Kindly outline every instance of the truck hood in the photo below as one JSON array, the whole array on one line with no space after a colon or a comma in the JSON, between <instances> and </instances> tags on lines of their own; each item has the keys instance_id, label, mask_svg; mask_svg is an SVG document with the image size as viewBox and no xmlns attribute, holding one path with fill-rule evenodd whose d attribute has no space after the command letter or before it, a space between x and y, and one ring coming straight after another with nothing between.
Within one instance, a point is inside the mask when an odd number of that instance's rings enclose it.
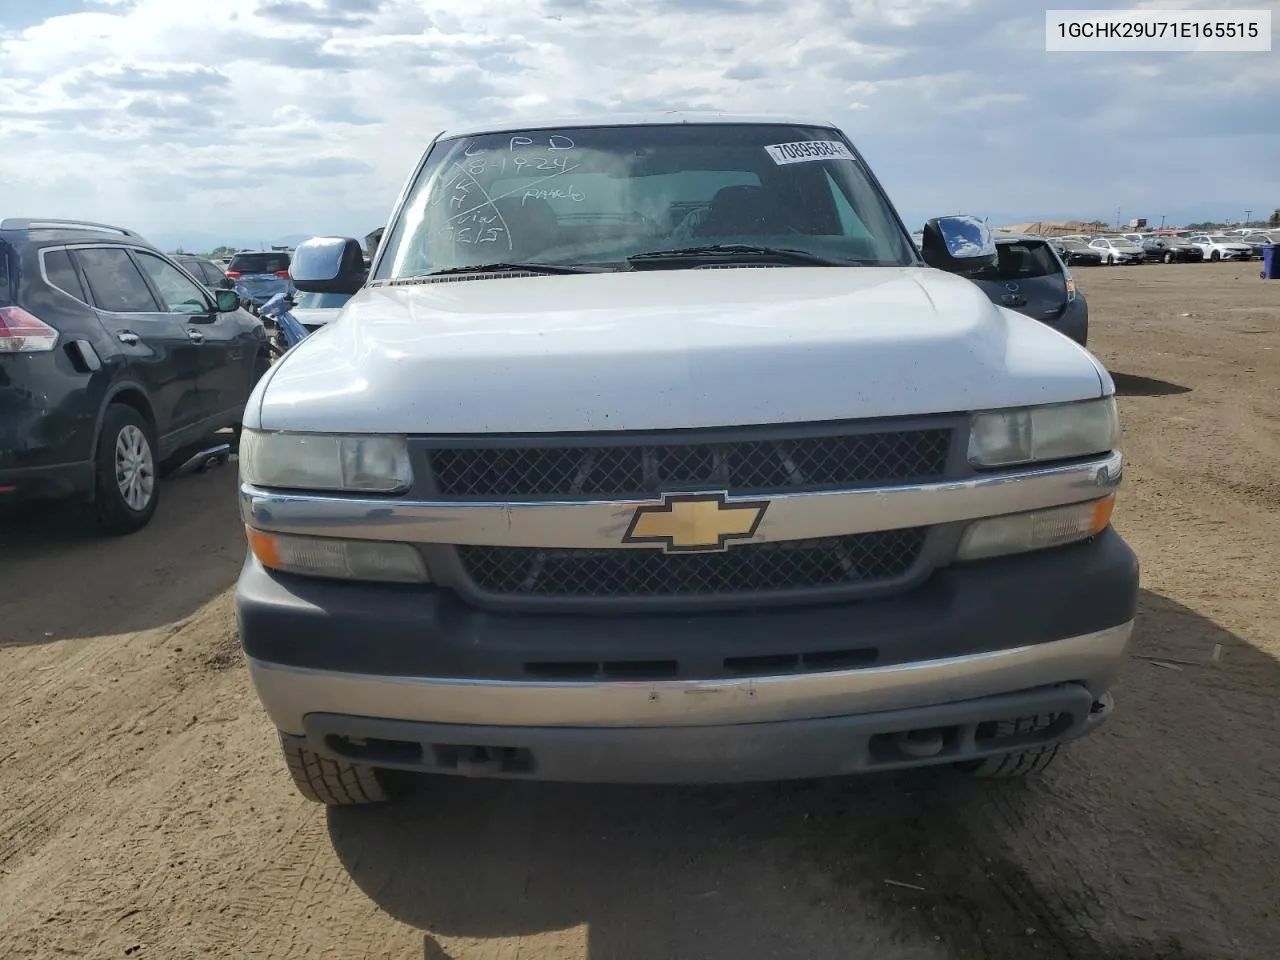
<instances>
[{"instance_id":1,"label":"truck hood","mask_svg":"<svg viewBox=\"0 0 1280 960\"><path fill-rule=\"evenodd\" d=\"M326 326L297 346L260 383L246 411L246 426L275 430L428 434L649 430L832 420L965 411L1092 398L1112 390L1110 379L1092 356L1058 333L1033 320L993 305L973 282L927 268L748 267L481 279L364 289L344 306L343 322Z\"/></svg>"}]
</instances>

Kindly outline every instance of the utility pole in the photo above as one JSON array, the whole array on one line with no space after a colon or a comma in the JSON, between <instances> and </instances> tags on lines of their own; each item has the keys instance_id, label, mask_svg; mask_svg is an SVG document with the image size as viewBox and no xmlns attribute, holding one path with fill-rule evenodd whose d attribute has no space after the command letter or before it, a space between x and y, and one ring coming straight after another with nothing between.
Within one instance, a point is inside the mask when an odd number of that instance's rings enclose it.
<instances>
[{"instance_id":1,"label":"utility pole","mask_svg":"<svg viewBox=\"0 0 1280 960\"><path fill-rule=\"evenodd\" d=\"M1251 210L1245 210L1245 217L1243 225L1246 226L1250 226Z\"/></svg>"},{"instance_id":2,"label":"utility pole","mask_svg":"<svg viewBox=\"0 0 1280 960\"><path fill-rule=\"evenodd\" d=\"M1120 228L1121 224L1121 208L1117 206L1116 221L1115 225L1117 232Z\"/></svg>"},{"instance_id":3,"label":"utility pole","mask_svg":"<svg viewBox=\"0 0 1280 960\"><path fill-rule=\"evenodd\" d=\"M1165 219L1166 219L1164 215L1161 216L1160 229L1164 230L1165 225Z\"/></svg>"}]
</instances>

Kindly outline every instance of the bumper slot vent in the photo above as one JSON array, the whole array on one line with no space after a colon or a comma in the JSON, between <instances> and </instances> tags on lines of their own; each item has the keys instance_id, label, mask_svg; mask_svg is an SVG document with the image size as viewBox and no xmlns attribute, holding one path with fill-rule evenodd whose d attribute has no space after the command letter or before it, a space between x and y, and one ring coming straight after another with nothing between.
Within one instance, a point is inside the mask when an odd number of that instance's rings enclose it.
<instances>
[{"instance_id":1,"label":"bumper slot vent","mask_svg":"<svg viewBox=\"0 0 1280 960\"><path fill-rule=\"evenodd\" d=\"M531 678L554 681L589 680L593 679L646 680L672 679L679 674L679 663L673 660L652 661L613 661L601 663L590 661L558 662L530 662L523 665L524 673Z\"/></svg>"},{"instance_id":2,"label":"bumper slot vent","mask_svg":"<svg viewBox=\"0 0 1280 960\"><path fill-rule=\"evenodd\" d=\"M723 662L724 668L730 673L742 676L781 675L807 672L828 672L868 666L875 663L879 656L877 648L860 648L856 649L747 656L726 658Z\"/></svg>"}]
</instances>

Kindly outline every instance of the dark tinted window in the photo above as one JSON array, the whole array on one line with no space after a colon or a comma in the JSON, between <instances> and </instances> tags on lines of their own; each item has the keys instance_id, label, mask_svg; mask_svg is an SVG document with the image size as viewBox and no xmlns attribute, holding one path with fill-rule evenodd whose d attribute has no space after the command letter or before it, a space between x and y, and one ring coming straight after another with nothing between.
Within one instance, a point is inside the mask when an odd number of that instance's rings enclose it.
<instances>
[{"instance_id":1,"label":"dark tinted window","mask_svg":"<svg viewBox=\"0 0 1280 960\"><path fill-rule=\"evenodd\" d=\"M125 250L118 248L91 248L74 250L74 255L86 277L93 295L94 303L101 309L114 312L156 312L158 307L140 272Z\"/></svg>"},{"instance_id":2,"label":"dark tinted window","mask_svg":"<svg viewBox=\"0 0 1280 960\"><path fill-rule=\"evenodd\" d=\"M1040 277L1060 273L1060 268L1058 262L1046 244L1038 242L1014 242L997 244L998 261L996 266L982 271L973 278L981 280L997 280L1002 281Z\"/></svg>"},{"instance_id":3,"label":"dark tinted window","mask_svg":"<svg viewBox=\"0 0 1280 960\"><path fill-rule=\"evenodd\" d=\"M224 279L222 271L217 268L217 266L207 261L199 261L199 267L203 274L205 282L211 285L216 285Z\"/></svg>"},{"instance_id":4,"label":"dark tinted window","mask_svg":"<svg viewBox=\"0 0 1280 960\"><path fill-rule=\"evenodd\" d=\"M173 313L194 314L207 312L210 307L204 288L190 279L173 265L155 255L138 252L137 257L157 288L164 302L164 310Z\"/></svg>"},{"instance_id":5,"label":"dark tinted window","mask_svg":"<svg viewBox=\"0 0 1280 960\"><path fill-rule=\"evenodd\" d=\"M84 302L88 301L78 274L74 268L68 252L64 250L53 250L43 253L44 268L49 282L55 287L73 297Z\"/></svg>"},{"instance_id":6,"label":"dark tinted window","mask_svg":"<svg viewBox=\"0 0 1280 960\"><path fill-rule=\"evenodd\" d=\"M235 255L228 269L245 274L270 274L280 271L287 271L290 266L290 258L288 253L244 253Z\"/></svg>"}]
</instances>

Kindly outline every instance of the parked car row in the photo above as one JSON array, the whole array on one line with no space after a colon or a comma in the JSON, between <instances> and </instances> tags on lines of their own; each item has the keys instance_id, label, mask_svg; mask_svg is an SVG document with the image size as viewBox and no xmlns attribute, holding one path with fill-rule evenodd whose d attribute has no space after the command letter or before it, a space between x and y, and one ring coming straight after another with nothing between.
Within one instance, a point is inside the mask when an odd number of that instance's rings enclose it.
<instances>
[{"instance_id":1,"label":"parked car row","mask_svg":"<svg viewBox=\"0 0 1280 960\"><path fill-rule=\"evenodd\" d=\"M1264 247L1280 241L1280 236L1259 233L1247 236L1224 234L1201 234L1188 237L1128 234L1087 239L1078 236L1048 238L1066 265L1114 265L1153 262L1167 263L1257 259L1262 257Z\"/></svg>"}]
</instances>

